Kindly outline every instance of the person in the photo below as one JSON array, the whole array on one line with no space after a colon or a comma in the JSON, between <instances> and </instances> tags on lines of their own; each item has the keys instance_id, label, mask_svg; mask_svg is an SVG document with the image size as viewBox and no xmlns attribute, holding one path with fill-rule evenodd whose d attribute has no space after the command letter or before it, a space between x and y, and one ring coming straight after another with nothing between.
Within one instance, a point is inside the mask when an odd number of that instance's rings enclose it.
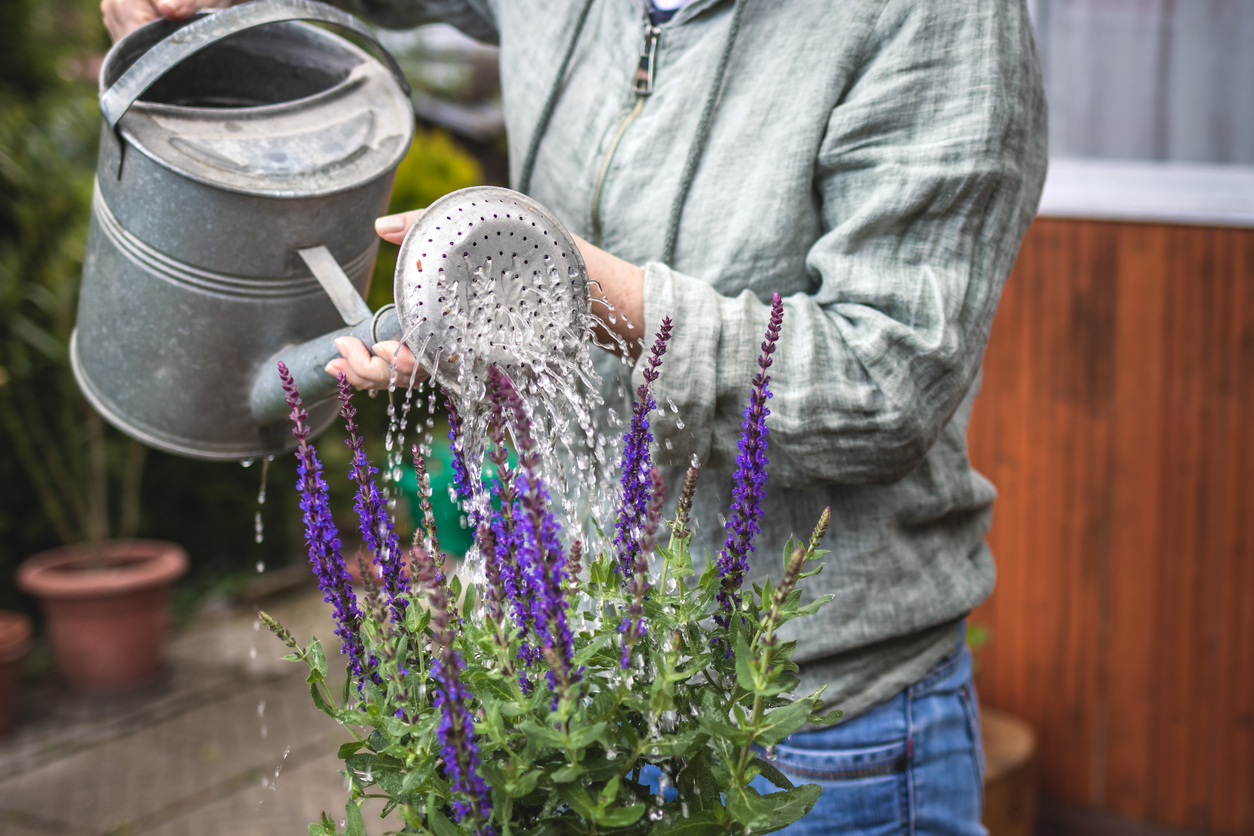
<instances>
[{"instance_id":1,"label":"person","mask_svg":"<svg viewBox=\"0 0 1254 836\"><path fill-rule=\"evenodd\" d=\"M1046 114L1040 72L1024 0L674 0L656 5L630 0L360 0L360 11L387 28L444 19L475 38L499 43L512 184L552 210L580 239L589 274L621 315L603 324L627 340L633 355L666 315L676 324L656 391L658 403L677 405L654 415L659 460L680 470L694 454L704 465L695 510L710 554L721 548L723 531L713 522L728 500L742 413L773 291L785 297L784 327L772 372L769 487L752 574L766 574L789 534L806 535L825 506L833 509L825 572L811 580L807 594L836 596L796 639L804 690L826 684L825 700L846 715L836 726L795 734L778 747L775 763L786 775L823 786L819 803L789 833L980 834L982 755L970 660L963 641L963 619L992 589L995 567L985 542L995 490L968 462L965 436L991 320L1022 236L1034 216L1046 169ZM104 18L115 37L157 14L176 18L220 0L103 0ZM381 386L396 346L345 342L332 366L358 386ZM379 235L399 243L416 212L378 219Z\"/></svg>"}]
</instances>

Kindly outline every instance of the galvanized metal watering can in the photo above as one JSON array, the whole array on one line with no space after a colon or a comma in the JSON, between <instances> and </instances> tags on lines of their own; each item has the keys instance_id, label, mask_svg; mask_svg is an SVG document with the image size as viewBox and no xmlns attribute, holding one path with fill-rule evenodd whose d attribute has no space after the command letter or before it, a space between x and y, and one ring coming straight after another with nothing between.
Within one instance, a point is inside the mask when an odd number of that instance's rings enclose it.
<instances>
[{"instance_id":1,"label":"galvanized metal watering can","mask_svg":"<svg viewBox=\"0 0 1254 836\"><path fill-rule=\"evenodd\" d=\"M567 306L573 327L531 338L544 351L566 351L587 310L587 276L572 238L546 210L509 190L481 187L449 195L431 206L407 236L396 271L396 307L371 312L363 300L378 245L372 220L385 212L396 167L413 139L413 117L404 76L367 27L343 12L312 0L258 0L219 12L203 13L184 24L155 20L116 43L101 69L102 136L77 323L70 349L74 373L89 402L113 425L152 447L196 458L235 460L283 452L293 446L275 363L282 358L293 371L308 404L332 395L336 383L322 368L337 355L333 339L349 332L367 343L403 338L437 380L455 389L464 369L458 347L463 329L484 326L481 293L491 298L499 331L528 330L518 312ZM297 20L336 24L374 44L384 63L330 32ZM509 340L501 333L475 362L510 361ZM335 419L333 401L309 409L315 433Z\"/></svg>"}]
</instances>

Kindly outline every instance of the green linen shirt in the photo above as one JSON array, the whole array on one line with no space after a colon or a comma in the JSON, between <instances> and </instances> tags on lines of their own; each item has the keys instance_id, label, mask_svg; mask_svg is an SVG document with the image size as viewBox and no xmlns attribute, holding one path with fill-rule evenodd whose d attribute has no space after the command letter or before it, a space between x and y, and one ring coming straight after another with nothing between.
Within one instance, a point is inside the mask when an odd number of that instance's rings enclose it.
<instances>
[{"instance_id":1,"label":"green linen shirt","mask_svg":"<svg viewBox=\"0 0 1254 836\"><path fill-rule=\"evenodd\" d=\"M727 508L742 418L773 291L785 297L784 325L772 372L768 495L751 575L777 572L788 535L807 536L825 505L833 508L825 571L806 585L806 596L835 595L817 617L791 623L805 687L827 684L826 702L854 716L916 681L960 640L955 625L993 589L994 565L985 542L995 491L969 464L965 437L983 352L999 295L1038 201L1046 169L1046 109L1038 62L1024 0L695 0L660 28L651 93L642 100L633 89L646 18L634 0L594 0L576 37L583 0L362 0L367 14L392 27L442 18L501 47L501 78L514 184L572 37L575 47L537 151L529 192L577 233L590 238L598 227L603 249L645 268L645 333L669 315L676 323L657 389L656 456L677 476L694 454L704 466L697 498L698 538L713 556L723 544L718 514ZM678 223L673 257L661 264L671 208L708 97L716 103ZM744 4L722 83L714 90L715 72L729 37L736 2Z\"/></svg>"}]
</instances>

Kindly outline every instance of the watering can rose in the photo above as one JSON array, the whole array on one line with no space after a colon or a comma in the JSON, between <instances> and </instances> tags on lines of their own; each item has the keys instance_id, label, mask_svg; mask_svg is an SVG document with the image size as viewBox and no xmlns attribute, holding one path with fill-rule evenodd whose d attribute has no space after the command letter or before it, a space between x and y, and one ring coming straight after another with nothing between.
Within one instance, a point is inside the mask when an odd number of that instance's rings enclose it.
<instances>
[{"instance_id":1,"label":"watering can rose","mask_svg":"<svg viewBox=\"0 0 1254 836\"><path fill-rule=\"evenodd\" d=\"M821 691L794 700L793 643L778 638L783 623L815 613L830 595L802 607L798 584L813 574L830 516L826 510L808 540L787 543L780 582L744 588L767 479L769 372L782 321L783 303L776 295L746 410L724 547L696 573L688 519L699 470L689 469L671 520L664 523L665 489L651 458L649 423L656 381L672 326L663 322L636 395L621 462L621 497L611 536L595 554L579 538L564 546L526 409L510 376L499 368L488 369L484 422L451 415L455 450L483 449L496 471L490 501L469 503L475 462L454 462L487 582L462 584L441 552L431 513L425 513L408 556L412 569L408 577L356 429L350 393L342 381L341 413L348 423L362 529L376 557L360 597L351 587L326 505L326 487L295 387L283 369L299 443L300 485L311 562L334 612L348 676L339 695L329 692L327 656L317 638L303 648L269 615L262 620L294 650L287 658L307 664L312 699L353 737L339 749L351 791L345 822L349 833L365 833L359 802L366 797L385 797L384 815L397 811L409 832L443 836L592 834L609 830L658 836L683 829L685 836L771 832L800 819L821 793L817 784L794 785L770 762L774 746L804 725L836 722L839 710L821 716ZM460 445L455 435L467 425L486 427L483 445ZM337 834L337 823L326 815L309 829L312 836ZM512 469L504 446L512 437L519 458Z\"/></svg>"}]
</instances>

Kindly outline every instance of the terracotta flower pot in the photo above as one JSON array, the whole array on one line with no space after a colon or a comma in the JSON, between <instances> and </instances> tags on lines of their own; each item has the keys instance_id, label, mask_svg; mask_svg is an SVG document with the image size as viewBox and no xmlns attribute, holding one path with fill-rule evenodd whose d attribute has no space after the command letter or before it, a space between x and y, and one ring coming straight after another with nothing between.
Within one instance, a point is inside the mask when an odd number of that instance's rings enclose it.
<instances>
[{"instance_id":1,"label":"terracotta flower pot","mask_svg":"<svg viewBox=\"0 0 1254 836\"><path fill-rule=\"evenodd\" d=\"M17 701L17 692L22 660L29 649L30 644L31 626L29 621L23 614L0 611L0 737L5 736L11 728Z\"/></svg>"},{"instance_id":2,"label":"terracotta flower pot","mask_svg":"<svg viewBox=\"0 0 1254 836\"><path fill-rule=\"evenodd\" d=\"M164 660L170 586L188 567L188 556L182 548L169 542L138 540L104 542L100 556L103 566L93 566L87 545L70 546L44 552L25 561L19 568L17 578L20 588L40 599L46 616L50 642L61 674L74 690L91 693L117 693L137 689L154 682L160 675Z\"/></svg>"}]
</instances>

